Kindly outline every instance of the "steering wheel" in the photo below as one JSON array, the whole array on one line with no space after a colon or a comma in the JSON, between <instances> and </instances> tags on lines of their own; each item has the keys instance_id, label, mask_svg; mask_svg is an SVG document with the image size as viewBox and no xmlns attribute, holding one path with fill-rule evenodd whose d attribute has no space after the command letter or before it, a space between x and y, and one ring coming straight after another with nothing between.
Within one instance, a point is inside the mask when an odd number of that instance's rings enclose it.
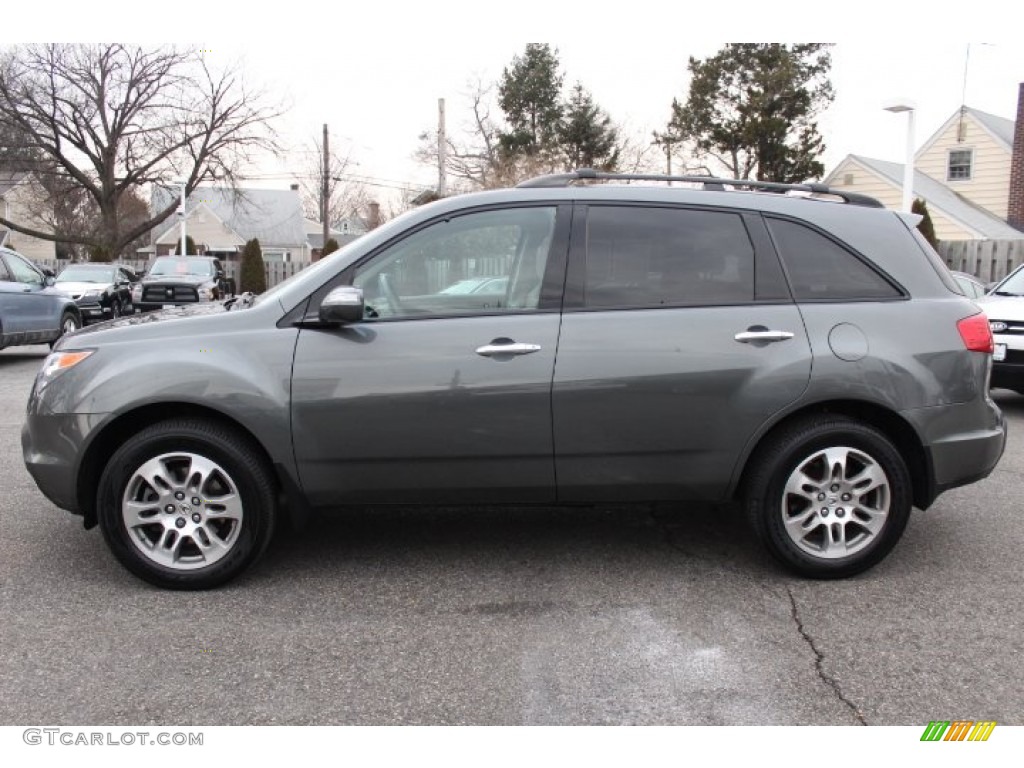
<instances>
[{"instance_id":1,"label":"steering wheel","mask_svg":"<svg viewBox=\"0 0 1024 768\"><path fill-rule=\"evenodd\" d=\"M378 284L382 293L387 300L389 306L393 314L404 314L404 309L400 300L391 283L390 275L382 271L378 276Z\"/></svg>"}]
</instances>

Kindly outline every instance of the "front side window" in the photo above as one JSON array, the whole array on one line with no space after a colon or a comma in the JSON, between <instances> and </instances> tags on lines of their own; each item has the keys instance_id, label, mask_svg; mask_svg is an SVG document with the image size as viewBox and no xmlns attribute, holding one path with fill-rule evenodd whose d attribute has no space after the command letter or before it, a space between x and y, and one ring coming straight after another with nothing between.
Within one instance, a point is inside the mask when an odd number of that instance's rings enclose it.
<instances>
[{"instance_id":1,"label":"front side window","mask_svg":"<svg viewBox=\"0 0 1024 768\"><path fill-rule=\"evenodd\" d=\"M555 207L526 207L473 213L437 222L391 246L357 269L352 284L363 289L367 318L400 318L528 311L537 310L555 224Z\"/></svg>"},{"instance_id":2,"label":"front side window","mask_svg":"<svg viewBox=\"0 0 1024 768\"><path fill-rule=\"evenodd\" d=\"M820 300L840 301L851 300L870 300L898 298L903 295L888 280L840 245L809 227L787 220L767 218L768 225L788 274L794 297L797 301Z\"/></svg>"},{"instance_id":3,"label":"front side window","mask_svg":"<svg viewBox=\"0 0 1024 768\"><path fill-rule=\"evenodd\" d=\"M19 257L12 255L8 255L7 260L10 270L13 275L14 281L32 285L42 285L43 281L42 275Z\"/></svg>"},{"instance_id":4,"label":"front side window","mask_svg":"<svg viewBox=\"0 0 1024 768\"><path fill-rule=\"evenodd\" d=\"M596 308L630 308L747 303L754 301L754 250L741 216L731 213L664 208L592 206L587 218L585 306Z\"/></svg>"},{"instance_id":5,"label":"front side window","mask_svg":"<svg viewBox=\"0 0 1024 768\"><path fill-rule=\"evenodd\" d=\"M960 180L970 180L972 171L972 150L951 150L949 154L947 179L951 181Z\"/></svg>"}]
</instances>

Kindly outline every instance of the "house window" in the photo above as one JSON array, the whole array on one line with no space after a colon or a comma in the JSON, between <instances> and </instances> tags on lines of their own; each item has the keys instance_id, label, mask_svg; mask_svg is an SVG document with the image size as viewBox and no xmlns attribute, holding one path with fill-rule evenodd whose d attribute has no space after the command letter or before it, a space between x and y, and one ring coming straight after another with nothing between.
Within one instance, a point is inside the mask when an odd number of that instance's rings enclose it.
<instances>
[{"instance_id":1,"label":"house window","mask_svg":"<svg viewBox=\"0 0 1024 768\"><path fill-rule=\"evenodd\" d=\"M970 180L972 167L972 150L951 150L949 153L949 158L947 180L951 181L960 180Z\"/></svg>"}]
</instances>

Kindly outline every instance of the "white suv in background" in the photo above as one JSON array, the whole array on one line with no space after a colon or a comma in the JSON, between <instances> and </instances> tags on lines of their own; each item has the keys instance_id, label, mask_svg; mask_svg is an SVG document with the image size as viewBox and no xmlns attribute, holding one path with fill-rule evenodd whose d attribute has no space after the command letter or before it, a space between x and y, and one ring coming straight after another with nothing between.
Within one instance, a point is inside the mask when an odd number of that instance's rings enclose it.
<instances>
[{"instance_id":1,"label":"white suv in background","mask_svg":"<svg viewBox=\"0 0 1024 768\"><path fill-rule=\"evenodd\" d=\"M974 300L987 314L994 340L993 366L991 380L991 387L1012 389L1024 395L1024 269L1023 265L1003 279L988 295Z\"/></svg>"}]
</instances>

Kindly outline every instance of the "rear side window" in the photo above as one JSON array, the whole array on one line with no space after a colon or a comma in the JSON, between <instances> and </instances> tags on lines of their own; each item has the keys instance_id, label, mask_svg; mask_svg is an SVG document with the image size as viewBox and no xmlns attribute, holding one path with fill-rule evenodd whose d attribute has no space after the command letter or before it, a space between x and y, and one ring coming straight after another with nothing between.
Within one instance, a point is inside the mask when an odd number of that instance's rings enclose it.
<instances>
[{"instance_id":1,"label":"rear side window","mask_svg":"<svg viewBox=\"0 0 1024 768\"><path fill-rule=\"evenodd\" d=\"M852 253L830 239L808 227L788 220L766 218L768 225L788 274L794 297L797 301L820 300L870 300L900 298L902 293L885 278Z\"/></svg>"},{"instance_id":2,"label":"rear side window","mask_svg":"<svg viewBox=\"0 0 1024 768\"><path fill-rule=\"evenodd\" d=\"M621 206L591 206L587 217L585 307L616 308L747 303L754 300L754 249L740 215L711 211Z\"/></svg>"},{"instance_id":3,"label":"rear side window","mask_svg":"<svg viewBox=\"0 0 1024 768\"><path fill-rule=\"evenodd\" d=\"M0 281L5 282L13 282L12 278L7 268L2 255L0 255Z\"/></svg>"}]
</instances>

